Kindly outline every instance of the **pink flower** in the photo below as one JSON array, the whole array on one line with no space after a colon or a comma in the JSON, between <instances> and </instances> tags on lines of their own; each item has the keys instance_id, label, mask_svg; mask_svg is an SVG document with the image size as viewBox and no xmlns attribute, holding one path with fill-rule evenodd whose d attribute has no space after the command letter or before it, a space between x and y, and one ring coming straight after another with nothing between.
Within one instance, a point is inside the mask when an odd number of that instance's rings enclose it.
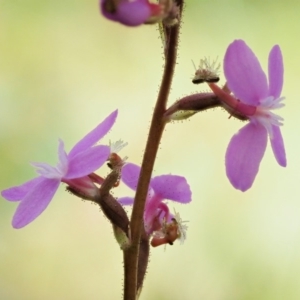
<instances>
[{"instance_id":1,"label":"pink flower","mask_svg":"<svg viewBox=\"0 0 300 300\"><path fill-rule=\"evenodd\" d=\"M162 176L157 176L151 179L149 186L144 215L145 230L148 234L152 234L156 230L162 227L164 222L170 222L175 217L171 214L167 205L163 200L166 199L181 203L189 203L191 200L191 190L185 178L181 176L173 175L160 175ZM137 186L140 172L140 167L131 163L127 163L122 169L121 180L129 187L135 191ZM124 205L132 205L134 200L132 197L124 197L117 200Z\"/></svg>"},{"instance_id":2,"label":"pink flower","mask_svg":"<svg viewBox=\"0 0 300 300\"><path fill-rule=\"evenodd\" d=\"M19 228L24 227L38 217L47 207L57 190L61 182L67 183L70 186L85 193L95 193L96 187L88 176L104 164L110 154L110 147L101 145L94 145L112 128L117 116L117 110L112 113L101 123L93 130L80 140L71 150L68 155L65 153L63 140L59 140L58 155L59 161L56 167L51 166L46 163L32 163L33 166L37 168L37 172L40 176L28 181L21 185L10 188L2 191L1 194L4 198L10 201L20 201L12 221L13 228Z\"/></svg>"},{"instance_id":3,"label":"pink flower","mask_svg":"<svg viewBox=\"0 0 300 300\"><path fill-rule=\"evenodd\" d=\"M160 5L151 3L147 0L100 0L100 8L102 13L107 19L118 22L125 25L130 26L137 26L149 21L152 19L159 18L161 11Z\"/></svg>"},{"instance_id":4,"label":"pink flower","mask_svg":"<svg viewBox=\"0 0 300 300\"><path fill-rule=\"evenodd\" d=\"M227 49L224 60L224 71L227 81L227 85L233 95L229 94L222 90L213 83L208 84L211 88L220 99L231 109L233 114L239 114L247 117L250 122L242 128L232 138L227 149L226 156L226 170L228 178L234 187L244 192L251 187L258 172L260 163L264 155L267 143L267 136L269 136L270 141L274 155L279 165L285 167L286 165L286 158L283 140L280 129L283 119L271 111L285 106L282 102L284 98L280 96L283 84L283 61L280 48L277 44L270 50L269 59L268 80L256 56L243 40L235 40Z\"/></svg>"}]
</instances>

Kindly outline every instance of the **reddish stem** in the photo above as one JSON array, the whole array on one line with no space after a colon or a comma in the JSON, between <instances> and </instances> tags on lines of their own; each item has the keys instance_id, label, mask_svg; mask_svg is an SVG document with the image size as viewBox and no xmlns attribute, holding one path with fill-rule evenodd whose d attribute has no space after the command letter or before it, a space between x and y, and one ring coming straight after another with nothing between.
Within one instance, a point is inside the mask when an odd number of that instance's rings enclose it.
<instances>
[{"instance_id":1,"label":"reddish stem","mask_svg":"<svg viewBox=\"0 0 300 300\"><path fill-rule=\"evenodd\" d=\"M138 260L142 229L145 204L148 188L158 149L165 125L166 124L163 117L166 110L166 104L168 99L177 58L177 49L179 30L179 24L168 29L168 48L166 54L166 59L162 81L152 119L151 125L144 155L137 189L130 223L132 244L128 249L124 251L124 267L125 271L124 290L124 300L136 300L137 289L142 288L137 286L137 282Z\"/></svg>"}]
</instances>

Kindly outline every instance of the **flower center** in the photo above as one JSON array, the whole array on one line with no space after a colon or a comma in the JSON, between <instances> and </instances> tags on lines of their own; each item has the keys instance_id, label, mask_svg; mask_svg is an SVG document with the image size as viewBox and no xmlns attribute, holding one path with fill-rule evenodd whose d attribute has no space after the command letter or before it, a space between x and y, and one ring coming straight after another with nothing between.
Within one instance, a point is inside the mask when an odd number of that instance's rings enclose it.
<instances>
[{"instance_id":1,"label":"flower center","mask_svg":"<svg viewBox=\"0 0 300 300\"><path fill-rule=\"evenodd\" d=\"M281 97L275 100L273 96L269 96L261 101L259 106L256 109L256 111L254 115L249 117L252 121L257 122L264 126L268 132L271 139L273 136L273 131L272 126L282 126L283 124L283 118L276 114L271 111L272 110L278 109L283 107L285 105L281 102L284 100L284 97Z\"/></svg>"},{"instance_id":2,"label":"flower center","mask_svg":"<svg viewBox=\"0 0 300 300\"><path fill-rule=\"evenodd\" d=\"M65 169L63 168L61 164L58 164L57 167L54 167L46 163L37 163L33 162L35 163L31 163L36 169L37 173L46 178L55 179L61 179L66 173Z\"/></svg>"}]
</instances>

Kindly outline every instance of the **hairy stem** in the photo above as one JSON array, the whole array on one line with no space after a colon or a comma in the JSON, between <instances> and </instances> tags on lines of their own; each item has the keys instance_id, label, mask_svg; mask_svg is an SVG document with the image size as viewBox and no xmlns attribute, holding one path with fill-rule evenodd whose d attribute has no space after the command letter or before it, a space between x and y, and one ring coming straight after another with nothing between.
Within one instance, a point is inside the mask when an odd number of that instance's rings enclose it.
<instances>
[{"instance_id":1,"label":"hairy stem","mask_svg":"<svg viewBox=\"0 0 300 300\"><path fill-rule=\"evenodd\" d=\"M162 81L153 115L147 142L142 164L141 167L141 171L132 212L130 225L132 245L124 251L124 300L136 300L137 290L142 287L137 286L139 249L141 241L141 237L143 222L143 217L148 188L158 149L163 132L166 123L163 117L166 110L166 104L168 99L177 58L177 48L179 32L179 24L168 29L168 47L166 53L166 59Z\"/></svg>"}]
</instances>

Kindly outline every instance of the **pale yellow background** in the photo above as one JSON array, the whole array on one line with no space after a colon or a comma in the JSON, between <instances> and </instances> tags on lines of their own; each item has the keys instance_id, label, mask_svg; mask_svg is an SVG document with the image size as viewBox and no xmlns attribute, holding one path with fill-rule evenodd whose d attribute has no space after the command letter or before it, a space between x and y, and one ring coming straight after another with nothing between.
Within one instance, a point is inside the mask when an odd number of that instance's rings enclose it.
<instances>
[{"instance_id":1,"label":"pale yellow background","mask_svg":"<svg viewBox=\"0 0 300 300\"><path fill-rule=\"evenodd\" d=\"M245 193L235 190L227 180L224 163L225 150L231 137L244 124L228 117L228 113L218 109L196 115L188 121L172 124L166 128L153 175L173 173L186 176L193 192L193 202L188 205L171 204L189 224L188 237L185 244L152 249L150 265L141 299L150 300L199 300L265 300L300 299L300 195L299 191L300 145L299 141L300 121L299 68L300 6L299 1L187 1L180 40L179 58L169 104L190 93L207 90L207 86L196 86L191 83L193 71L191 59L197 62L205 56L218 57L221 62L228 44L239 38L244 39L257 55L266 71L268 54L273 44L279 44L283 52L285 67L285 80L283 94L286 98L286 107L278 112L286 119L282 130L286 147L288 166L285 170L277 165L269 145L253 187ZM0 159L1 171L0 189L19 184L35 176L29 161L39 161L56 164L57 138L65 140L67 150L112 111L119 108L119 115L116 125L104 141L122 139L130 143L120 154L129 156L129 161L140 164L163 67L161 42L156 26L144 26L132 29L105 20L99 14L97 0L0 0ZM111 227L97 206L84 202L65 192L62 185L48 208L35 222L20 230L13 229L10 224L17 204L0 199L0 299L16 300L63 299L71 300L92 299L122 299L122 254L113 238ZM121 187L115 190L115 196L132 194L128 189ZM106 176L108 169L104 168L98 173Z\"/></svg>"}]
</instances>

